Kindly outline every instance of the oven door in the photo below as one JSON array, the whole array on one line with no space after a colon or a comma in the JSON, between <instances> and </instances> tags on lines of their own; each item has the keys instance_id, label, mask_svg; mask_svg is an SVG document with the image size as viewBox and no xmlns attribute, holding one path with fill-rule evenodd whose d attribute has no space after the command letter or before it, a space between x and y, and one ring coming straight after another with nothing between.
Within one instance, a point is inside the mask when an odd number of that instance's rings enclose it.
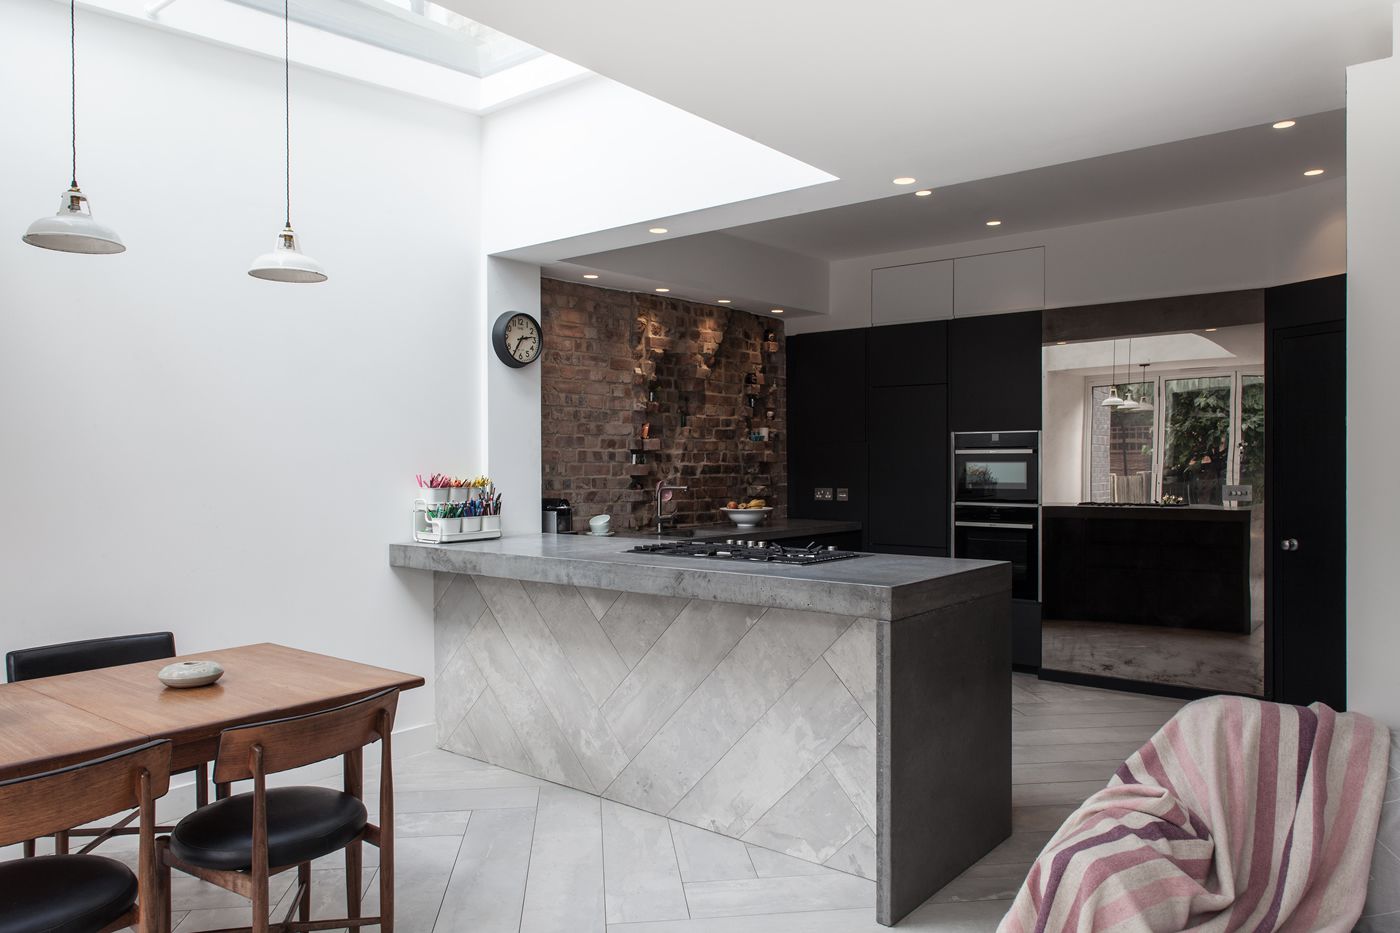
<instances>
[{"instance_id":1,"label":"oven door","mask_svg":"<svg viewBox=\"0 0 1400 933\"><path fill-rule=\"evenodd\" d=\"M963 448L954 450L953 467L954 502L994 502L1039 503L1039 480L1036 451L1031 448Z\"/></svg>"},{"instance_id":2,"label":"oven door","mask_svg":"<svg viewBox=\"0 0 1400 933\"><path fill-rule=\"evenodd\" d=\"M1039 538L1034 511L1028 510L1024 522L983 521L974 516L962 514L973 510L962 508L954 524L954 556L958 558L1006 561L1012 565L1012 597L1016 599L1039 600L1039 567L1038 554Z\"/></svg>"}]
</instances>

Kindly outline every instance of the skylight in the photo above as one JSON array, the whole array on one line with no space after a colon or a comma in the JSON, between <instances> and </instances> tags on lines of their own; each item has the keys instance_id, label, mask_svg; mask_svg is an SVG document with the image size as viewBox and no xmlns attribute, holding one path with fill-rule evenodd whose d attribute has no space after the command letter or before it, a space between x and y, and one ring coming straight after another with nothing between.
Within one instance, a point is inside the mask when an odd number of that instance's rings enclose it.
<instances>
[{"instance_id":1,"label":"skylight","mask_svg":"<svg viewBox=\"0 0 1400 933\"><path fill-rule=\"evenodd\" d=\"M349 39L405 55L482 79L544 55L543 51L428 0L290 0L290 16L293 21ZM283 0L228 0L233 3L280 16Z\"/></svg>"}]
</instances>

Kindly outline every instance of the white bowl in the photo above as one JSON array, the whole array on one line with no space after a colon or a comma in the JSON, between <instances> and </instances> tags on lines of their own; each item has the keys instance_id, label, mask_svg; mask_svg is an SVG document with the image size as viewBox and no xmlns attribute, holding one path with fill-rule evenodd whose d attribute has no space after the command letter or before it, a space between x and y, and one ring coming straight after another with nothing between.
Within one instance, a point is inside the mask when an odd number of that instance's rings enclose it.
<instances>
[{"instance_id":1,"label":"white bowl","mask_svg":"<svg viewBox=\"0 0 1400 933\"><path fill-rule=\"evenodd\" d=\"M173 663L163 668L158 672L158 679L169 688L191 688L212 684L223 675L224 669L217 662L209 660L190 660Z\"/></svg>"},{"instance_id":2,"label":"white bowl","mask_svg":"<svg viewBox=\"0 0 1400 933\"><path fill-rule=\"evenodd\" d=\"M599 515L590 518L589 522L590 530L596 534L606 534L610 529L610 515Z\"/></svg>"},{"instance_id":3,"label":"white bowl","mask_svg":"<svg viewBox=\"0 0 1400 933\"><path fill-rule=\"evenodd\" d=\"M773 510L772 506L754 509L736 509L722 508L721 511L740 528L757 527Z\"/></svg>"}]
</instances>

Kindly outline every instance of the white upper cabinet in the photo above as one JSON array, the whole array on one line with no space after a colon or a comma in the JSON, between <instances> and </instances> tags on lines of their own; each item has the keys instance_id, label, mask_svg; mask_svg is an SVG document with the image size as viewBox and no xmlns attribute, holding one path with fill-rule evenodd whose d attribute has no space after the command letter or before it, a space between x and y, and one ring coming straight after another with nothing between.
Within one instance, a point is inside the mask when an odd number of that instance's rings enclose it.
<instances>
[{"instance_id":1,"label":"white upper cabinet","mask_svg":"<svg viewBox=\"0 0 1400 933\"><path fill-rule=\"evenodd\" d=\"M952 318L954 311L954 260L945 260L874 269L871 274L872 300L872 323L876 325L924 321Z\"/></svg>"},{"instance_id":2,"label":"white upper cabinet","mask_svg":"<svg viewBox=\"0 0 1400 933\"><path fill-rule=\"evenodd\" d=\"M1044 306L1045 257L1043 247L1025 249L954 259L953 316L962 317L1038 309Z\"/></svg>"}]
</instances>

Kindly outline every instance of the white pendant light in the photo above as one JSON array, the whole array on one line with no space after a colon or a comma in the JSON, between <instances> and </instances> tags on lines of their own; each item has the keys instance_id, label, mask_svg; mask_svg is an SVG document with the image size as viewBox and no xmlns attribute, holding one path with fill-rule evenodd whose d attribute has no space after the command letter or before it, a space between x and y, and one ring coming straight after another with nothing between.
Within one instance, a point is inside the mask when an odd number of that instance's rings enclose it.
<instances>
[{"instance_id":1,"label":"white pendant light","mask_svg":"<svg viewBox=\"0 0 1400 933\"><path fill-rule=\"evenodd\" d=\"M1116 338L1113 342L1113 359L1111 379L1112 383L1109 390L1109 395L1100 402L1101 407L1112 409L1117 409L1125 404L1124 400L1118 396L1116 378Z\"/></svg>"},{"instance_id":2,"label":"white pendant light","mask_svg":"<svg viewBox=\"0 0 1400 933\"><path fill-rule=\"evenodd\" d=\"M1142 410L1139 402L1135 401L1133 397L1133 390L1130 383L1126 389L1126 397L1123 404L1118 410L1128 412ZM1128 354L1127 373L1131 373L1132 340L1130 337L1129 342Z\"/></svg>"},{"instance_id":3,"label":"white pendant light","mask_svg":"<svg viewBox=\"0 0 1400 933\"><path fill-rule=\"evenodd\" d=\"M320 263L301 252L298 238L291 225L290 140L290 77L289 54L289 0L284 0L284 85L286 221L273 250L256 258L247 272L250 276L264 280L289 283L314 283L326 281L328 277Z\"/></svg>"},{"instance_id":4,"label":"white pendant light","mask_svg":"<svg viewBox=\"0 0 1400 933\"><path fill-rule=\"evenodd\" d=\"M1149 412L1155 411L1153 401L1145 393L1137 403L1136 411ZM1142 373L1140 379L1140 383L1146 385L1147 384L1146 374L1146 370L1150 363L1139 363ZM1155 386L1152 394L1155 396Z\"/></svg>"},{"instance_id":5,"label":"white pendant light","mask_svg":"<svg viewBox=\"0 0 1400 933\"><path fill-rule=\"evenodd\" d=\"M76 0L70 0L70 90L72 142L72 171L70 188L61 195L59 209L54 216L41 218L30 225L22 239L27 244L46 249L81 254L115 254L125 251L124 243L113 229L97 222L93 217L88 200L79 188L77 180L76 105Z\"/></svg>"}]
</instances>

